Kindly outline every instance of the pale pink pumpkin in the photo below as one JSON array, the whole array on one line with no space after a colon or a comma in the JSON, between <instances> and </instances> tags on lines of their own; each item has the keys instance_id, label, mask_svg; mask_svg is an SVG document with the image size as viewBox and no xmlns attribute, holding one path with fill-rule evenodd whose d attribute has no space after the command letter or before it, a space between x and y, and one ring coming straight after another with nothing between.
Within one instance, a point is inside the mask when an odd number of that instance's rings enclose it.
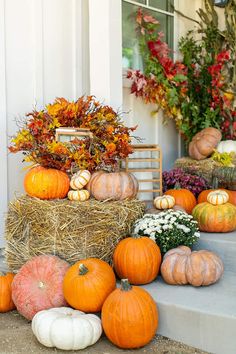
<instances>
[{"instance_id":1,"label":"pale pink pumpkin","mask_svg":"<svg viewBox=\"0 0 236 354\"><path fill-rule=\"evenodd\" d=\"M41 255L33 258L25 263L14 278L12 285L12 297L19 313L29 320L31 320L37 312L51 308L65 306L66 304L63 293L63 278L69 266L68 263L56 256L50 255Z\"/></svg>"}]
</instances>

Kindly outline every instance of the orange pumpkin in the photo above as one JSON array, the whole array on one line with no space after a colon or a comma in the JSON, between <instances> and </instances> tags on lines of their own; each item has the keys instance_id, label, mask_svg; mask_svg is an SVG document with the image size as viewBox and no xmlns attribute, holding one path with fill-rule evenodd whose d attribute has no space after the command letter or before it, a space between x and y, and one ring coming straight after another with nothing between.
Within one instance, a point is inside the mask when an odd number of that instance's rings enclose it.
<instances>
[{"instance_id":1,"label":"orange pumpkin","mask_svg":"<svg viewBox=\"0 0 236 354\"><path fill-rule=\"evenodd\" d=\"M181 189L176 188L178 189L171 189L165 192L164 194L173 196L175 199L176 204L184 208L185 211L190 214L197 203L196 199L193 193L187 189Z\"/></svg>"},{"instance_id":2,"label":"orange pumpkin","mask_svg":"<svg viewBox=\"0 0 236 354\"><path fill-rule=\"evenodd\" d=\"M161 262L161 253L159 248L155 242L148 237L143 237L138 235L134 235L134 236L126 238L119 242L115 249L113 257L113 264L117 275L121 278L128 278L131 284L135 284L137 285L150 283L157 277L159 270Z\"/></svg>"},{"instance_id":3,"label":"orange pumpkin","mask_svg":"<svg viewBox=\"0 0 236 354\"><path fill-rule=\"evenodd\" d=\"M34 257L23 265L15 276L12 283L12 298L17 308L18 312L26 318L31 320L37 312L54 307L66 306L66 303L63 294L62 284L65 273L69 266L68 263L56 256L50 255L42 255Z\"/></svg>"},{"instance_id":4,"label":"orange pumpkin","mask_svg":"<svg viewBox=\"0 0 236 354\"><path fill-rule=\"evenodd\" d=\"M219 280L223 273L224 268L223 264L221 260L215 253L205 250L196 251L192 252L190 248L185 246L180 246L170 250L165 254L161 268L161 273L163 278L165 282L171 285L181 285L190 284L194 286L200 286L213 284Z\"/></svg>"},{"instance_id":5,"label":"orange pumpkin","mask_svg":"<svg viewBox=\"0 0 236 354\"><path fill-rule=\"evenodd\" d=\"M205 202L207 202L207 198L209 193L215 191L215 189L208 189L210 190L205 190L200 193L197 199L198 204ZM236 205L236 191L233 191L219 188L221 189L219 190L223 190L227 192L229 196L229 200L228 202L234 205Z\"/></svg>"},{"instance_id":6,"label":"orange pumpkin","mask_svg":"<svg viewBox=\"0 0 236 354\"><path fill-rule=\"evenodd\" d=\"M197 220L200 231L211 232L230 232L236 230L236 206L230 203L227 203L219 205L214 205L210 203L206 202L197 205L193 210L192 214L195 220Z\"/></svg>"},{"instance_id":7,"label":"orange pumpkin","mask_svg":"<svg viewBox=\"0 0 236 354\"><path fill-rule=\"evenodd\" d=\"M107 199L114 200L119 200L130 199L135 198L138 192L138 182L136 178L132 174L125 172L113 172L109 173L105 171L96 171L92 176L89 182L86 187L90 193L91 196L100 201L107 200Z\"/></svg>"},{"instance_id":8,"label":"orange pumpkin","mask_svg":"<svg viewBox=\"0 0 236 354\"><path fill-rule=\"evenodd\" d=\"M78 310L85 312L96 312L100 311L105 300L110 293L115 289L116 283L115 275L109 264L102 260L94 258L89 258L77 262L69 268L65 276L63 286L63 290L65 298L69 305Z\"/></svg>"},{"instance_id":9,"label":"orange pumpkin","mask_svg":"<svg viewBox=\"0 0 236 354\"><path fill-rule=\"evenodd\" d=\"M12 273L8 273L4 274L0 272L0 312L7 312L12 310L16 307L15 306L12 299L12 293L11 286L14 276L14 274Z\"/></svg>"},{"instance_id":10,"label":"orange pumpkin","mask_svg":"<svg viewBox=\"0 0 236 354\"><path fill-rule=\"evenodd\" d=\"M70 180L66 173L63 172L56 169L46 168L39 166L31 169L26 175L24 181L24 187L27 194L32 197L36 197L40 199L61 199L66 197L69 190Z\"/></svg>"},{"instance_id":11,"label":"orange pumpkin","mask_svg":"<svg viewBox=\"0 0 236 354\"><path fill-rule=\"evenodd\" d=\"M189 156L194 159L199 160L205 159L206 158L212 154L215 148L216 148L222 137L221 131L215 128L210 127L204 129L195 135L189 145Z\"/></svg>"},{"instance_id":12,"label":"orange pumpkin","mask_svg":"<svg viewBox=\"0 0 236 354\"><path fill-rule=\"evenodd\" d=\"M143 346L150 342L155 335L158 327L158 313L156 303L147 291L140 287L130 285L127 279L123 279L121 282L121 288L113 291L108 297L104 303L101 314L102 324L105 334L112 343L121 348L127 349L138 348Z\"/></svg>"}]
</instances>

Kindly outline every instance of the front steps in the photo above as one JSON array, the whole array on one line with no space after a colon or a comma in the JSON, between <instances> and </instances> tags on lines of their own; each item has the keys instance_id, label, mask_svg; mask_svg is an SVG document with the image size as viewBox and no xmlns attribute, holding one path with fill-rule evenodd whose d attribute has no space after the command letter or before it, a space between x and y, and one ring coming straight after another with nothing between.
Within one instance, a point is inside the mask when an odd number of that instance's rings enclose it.
<instances>
[{"instance_id":1,"label":"front steps","mask_svg":"<svg viewBox=\"0 0 236 354\"><path fill-rule=\"evenodd\" d=\"M214 354L236 354L236 232L225 234L211 234L201 233L201 238L194 249L207 249L216 252L223 260L225 267L225 271L223 276L219 282L211 286L195 288L191 286L173 286L165 284L160 277L154 282L143 287L152 295L158 306L160 319L158 333L162 335Z\"/></svg>"}]
</instances>

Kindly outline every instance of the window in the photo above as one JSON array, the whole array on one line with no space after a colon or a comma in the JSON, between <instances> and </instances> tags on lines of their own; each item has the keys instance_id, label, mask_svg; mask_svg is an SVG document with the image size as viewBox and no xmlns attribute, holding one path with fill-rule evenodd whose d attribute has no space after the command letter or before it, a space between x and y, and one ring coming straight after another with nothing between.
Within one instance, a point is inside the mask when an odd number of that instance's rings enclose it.
<instances>
[{"instance_id":1,"label":"window","mask_svg":"<svg viewBox=\"0 0 236 354\"><path fill-rule=\"evenodd\" d=\"M136 25L134 19L134 15L137 11L139 7L144 8L145 12L149 13L159 21L160 25L159 30L164 32L165 36L164 39L172 49L173 47L173 37L174 17L173 8L174 0L138 0L134 1L128 0L122 0L122 26L123 68L139 69L143 70L142 58L139 54L139 48L138 41L135 30Z\"/></svg>"}]
</instances>

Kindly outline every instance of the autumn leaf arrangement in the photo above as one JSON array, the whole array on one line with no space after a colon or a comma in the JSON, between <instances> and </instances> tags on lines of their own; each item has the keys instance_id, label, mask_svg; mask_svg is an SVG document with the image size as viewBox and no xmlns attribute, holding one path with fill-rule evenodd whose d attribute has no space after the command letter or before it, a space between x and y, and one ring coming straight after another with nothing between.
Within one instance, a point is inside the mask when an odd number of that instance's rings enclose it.
<instances>
[{"instance_id":1,"label":"autumn leaf arrangement","mask_svg":"<svg viewBox=\"0 0 236 354\"><path fill-rule=\"evenodd\" d=\"M19 130L16 135L12 137L9 150L14 153L22 150L24 157L24 161L39 164L44 167L55 168L64 171L71 171L79 169L86 169L93 171L98 168L107 168L112 170L116 168L120 160L125 158L132 152L131 141L131 134L137 127L130 128L126 127L122 121L120 115L109 106L103 105L92 96L83 96L73 103L63 98L58 98L51 104L46 105L44 109L39 111L35 110L27 114L19 126ZM69 142L64 142L56 141L55 134L58 127L64 127L87 128L92 132L93 138L89 138L82 139L76 138Z\"/></svg>"},{"instance_id":2,"label":"autumn leaf arrangement","mask_svg":"<svg viewBox=\"0 0 236 354\"><path fill-rule=\"evenodd\" d=\"M224 139L236 139L236 34L235 30L236 16L236 6L234 1L230 0L225 9L226 30L222 31L218 28L218 17L212 0L205 0L205 10L199 9L198 13L200 20L194 30L188 32L179 42L179 50L182 57L181 61L176 61L172 59L173 54L168 46L163 40L163 33L158 31L159 24L156 19L139 9L136 15L137 33L144 65L144 72L137 70L129 70L126 75L131 81L131 92L142 99L146 103L155 103L158 108L163 110L166 117L174 119L178 129L188 143L197 132L209 126L220 129Z\"/></svg>"}]
</instances>

